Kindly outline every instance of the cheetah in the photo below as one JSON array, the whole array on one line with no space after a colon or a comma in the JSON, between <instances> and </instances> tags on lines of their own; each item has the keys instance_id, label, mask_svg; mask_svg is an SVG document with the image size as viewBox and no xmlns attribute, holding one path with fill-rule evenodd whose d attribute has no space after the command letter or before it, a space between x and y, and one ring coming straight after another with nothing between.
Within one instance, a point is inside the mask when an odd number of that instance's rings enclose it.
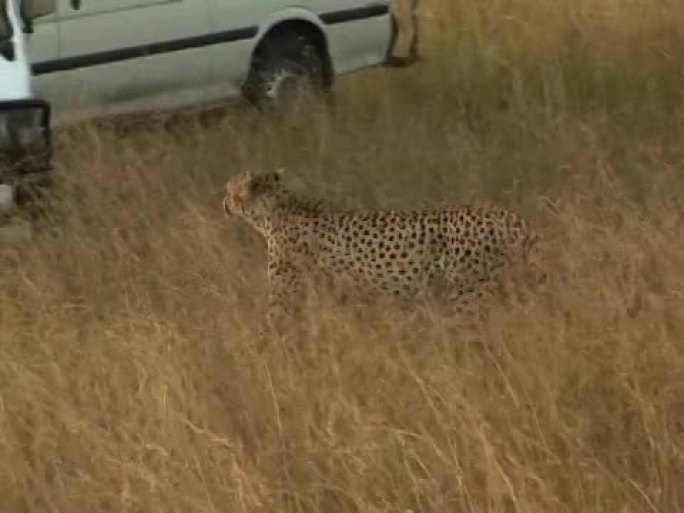
<instances>
[{"instance_id":1,"label":"cheetah","mask_svg":"<svg viewBox=\"0 0 684 513\"><path fill-rule=\"evenodd\" d=\"M269 296L267 317L273 323L295 314L302 299L306 279L323 280L337 289L368 298L383 296L410 303L425 294L429 295L435 280L441 280L447 301L458 312L465 312L501 285L505 270L517 269L536 282L545 280L545 274L535 261L540 238L520 216L499 206L448 206L420 211L363 211L340 208L325 201L311 199L295 193L283 185L283 169L274 172L256 173L244 172L228 180L222 206L226 217L236 216L243 218L264 237L267 245Z\"/></svg>"}]
</instances>

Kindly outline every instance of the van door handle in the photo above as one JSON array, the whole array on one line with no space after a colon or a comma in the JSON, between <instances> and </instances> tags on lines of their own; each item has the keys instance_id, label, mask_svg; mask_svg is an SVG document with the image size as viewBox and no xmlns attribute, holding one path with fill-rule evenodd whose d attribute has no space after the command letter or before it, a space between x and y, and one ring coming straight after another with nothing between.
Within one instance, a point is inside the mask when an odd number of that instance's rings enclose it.
<instances>
[{"instance_id":1,"label":"van door handle","mask_svg":"<svg viewBox=\"0 0 684 513\"><path fill-rule=\"evenodd\" d=\"M81 6L81 0L71 0L71 5L72 9L76 10L80 10Z\"/></svg>"}]
</instances>

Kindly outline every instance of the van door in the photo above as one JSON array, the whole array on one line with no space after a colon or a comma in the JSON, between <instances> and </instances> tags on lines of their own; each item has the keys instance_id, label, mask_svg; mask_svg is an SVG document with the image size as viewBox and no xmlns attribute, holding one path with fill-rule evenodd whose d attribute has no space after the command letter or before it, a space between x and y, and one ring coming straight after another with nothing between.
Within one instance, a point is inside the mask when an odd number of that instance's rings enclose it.
<instances>
[{"instance_id":1,"label":"van door","mask_svg":"<svg viewBox=\"0 0 684 513\"><path fill-rule=\"evenodd\" d=\"M172 107L184 103L202 100L203 83L209 69L203 44L209 25L206 0L58 0L59 56L56 60L34 60L34 70L57 114L64 110L77 111L86 110L90 114L128 111L140 108Z\"/></svg>"},{"instance_id":2,"label":"van door","mask_svg":"<svg viewBox=\"0 0 684 513\"><path fill-rule=\"evenodd\" d=\"M259 30L259 24L267 20L268 15L280 8L280 4L286 4L288 0L248 1L222 0L208 0L209 10L211 14L212 32L222 35L221 41L209 48L211 68L215 97L228 96L234 96L240 92L240 88L249 70L254 42Z\"/></svg>"},{"instance_id":3,"label":"van door","mask_svg":"<svg viewBox=\"0 0 684 513\"><path fill-rule=\"evenodd\" d=\"M57 14L53 13L39 18L33 21L33 32L26 35L27 54L30 63L34 63L38 61L51 61L59 58L59 36L57 20Z\"/></svg>"},{"instance_id":4,"label":"van door","mask_svg":"<svg viewBox=\"0 0 684 513\"><path fill-rule=\"evenodd\" d=\"M25 49L25 54L22 56L27 59L29 64L39 61L46 61L53 60L58 58L59 39L56 13L52 13L35 19L32 23L33 27L32 32L23 34ZM41 97L42 92L38 84L32 79L31 88L35 96ZM22 0L16 0L16 5L20 6ZM1 3L6 0L0 0ZM21 28L23 31L23 24Z\"/></svg>"}]
</instances>

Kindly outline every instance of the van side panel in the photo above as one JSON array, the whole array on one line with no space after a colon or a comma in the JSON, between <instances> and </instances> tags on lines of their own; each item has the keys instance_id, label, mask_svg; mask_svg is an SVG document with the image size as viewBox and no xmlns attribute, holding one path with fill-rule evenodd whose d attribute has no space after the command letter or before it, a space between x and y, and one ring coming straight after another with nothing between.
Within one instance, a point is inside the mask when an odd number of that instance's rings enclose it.
<instances>
[{"instance_id":1,"label":"van side panel","mask_svg":"<svg viewBox=\"0 0 684 513\"><path fill-rule=\"evenodd\" d=\"M258 39L259 25L269 11L274 1L259 1L207 0L211 31L236 30L241 36L221 44L215 45L208 49L209 69L209 81L212 85L209 94L214 98L219 98L238 95L243 81L249 70L251 55Z\"/></svg>"},{"instance_id":2,"label":"van side panel","mask_svg":"<svg viewBox=\"0 0 684 513\"><path fill-rule=\"evenodd\" d=\"M59 55L57 59L34 61L34 72L58 112L70 111L71 117L89 117L93 115L160 107L170 107L180 103L194 103L202 100L202 90L208 70L206 47L201 39L209 33L206 0L81 0L80 10L74 8L71 0L59 0L58 20L59 26Z\"/></svg>"},{"instance_id":3,"label":"van side panel","mask_svg":"<svg viewBox=\"0 0 684 513\"><path fill-rule=\"evenodd\" d=\"M383 8L383 4L378 4L374 9L372 5L354 10L339 9L331 13L326 13L321 16L325 23L329 39L329 45L335 73L340 74L351 72L365 67L377 65L384 61L391 37L391 16L387 7Z\"/></svg>"},{"instance_id":4,"label":"van side panel","mask_svg":"<svg viewBox=\"0 0 684 513\"><path fill-rule=\"evenodd\" d=\"M320 28L326 40L334 74L345 73L378 64L384 60L391 34L389 0L79 0L80 8L75 8L75 0L58 0L58 15L38 22L30 41L31 58L38 92L53 103L57 122L63 119L80 119L105 114L180 106L237 96L248 74L255 48L274 26L293 20L305 21Z\"/></svg>"}]
</instances>

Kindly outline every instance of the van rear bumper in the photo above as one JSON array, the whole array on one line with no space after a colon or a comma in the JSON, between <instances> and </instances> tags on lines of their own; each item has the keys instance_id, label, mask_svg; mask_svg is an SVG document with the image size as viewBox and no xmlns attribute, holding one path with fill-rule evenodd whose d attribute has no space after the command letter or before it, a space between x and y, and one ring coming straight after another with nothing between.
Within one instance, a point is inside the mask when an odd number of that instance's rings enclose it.
<instances>
[{"instance_id":1,"label":"van rear bumper","mask_svg":"<svg viewBox=\"0 0 684 513\"><path fill-rule=\"evenodd\" d=\"M51 108L49 103L41 99L32 98L19 100L0 101L0 215L8 212L21 205L28 196L32 195L32 190L39 184L48 183L53 165L52 153Z\"/></svg>"},{"instance_id":2,"label":"van rear bumper","mask_svg":"<svg viewBox=\"0 0 684 513\"><path fill-rule=\"evenodd\" d=\"M12 175L46 171L52 168L52 138L50 122L51 114L50 104L45 100L33 98L20 100L0 101L0 182L5 175Z\"/></svg>"}]
</instances>

